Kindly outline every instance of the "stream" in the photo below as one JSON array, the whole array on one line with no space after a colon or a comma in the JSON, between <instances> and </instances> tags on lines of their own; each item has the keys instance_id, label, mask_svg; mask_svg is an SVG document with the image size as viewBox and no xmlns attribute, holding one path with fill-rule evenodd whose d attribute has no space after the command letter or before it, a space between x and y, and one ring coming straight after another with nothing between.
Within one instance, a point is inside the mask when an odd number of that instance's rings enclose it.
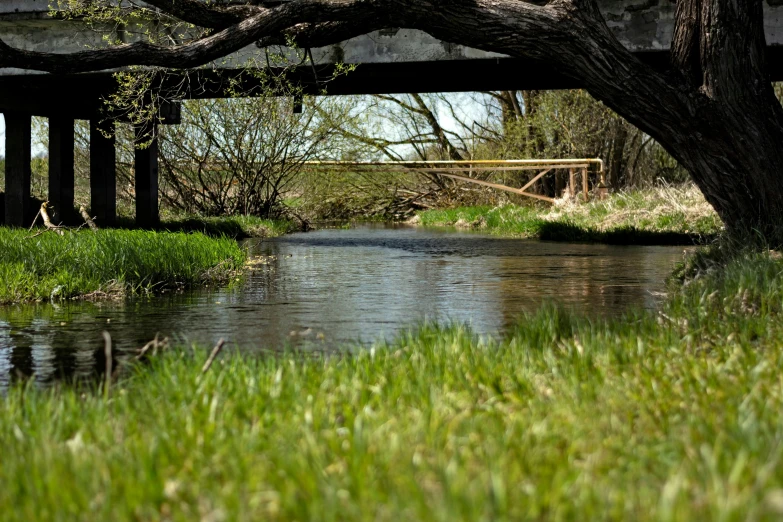
<instances>
[{"instance_id":1,"label":"stream","mask_svg":"<svg viewBox=\"0 0 783 522\"><path fill-rule=\"evenodd\" d=\"M652 247L562 243L502 238L470 232L391 225L364 225L349 229L333 229L244 242L252 255L269 256L241 281L228 288L200 290L113 302L70 301L54 304L29 304L0 307L0 393L18 376L30 377L43 386L62 378L94 378L104 366L102 331L109 331L118 354L141 347L157 333L182 342L210 346L223 337L232 348L247 351L274 350L293 345L304 350L346 350L388 338L425 320L466 323L479 334L500 335L526 311L534 311L549 300L591 316L616 316L631 308L655 308L675 263L683 258L683 247Z\"/></svg>"}]
</instances>

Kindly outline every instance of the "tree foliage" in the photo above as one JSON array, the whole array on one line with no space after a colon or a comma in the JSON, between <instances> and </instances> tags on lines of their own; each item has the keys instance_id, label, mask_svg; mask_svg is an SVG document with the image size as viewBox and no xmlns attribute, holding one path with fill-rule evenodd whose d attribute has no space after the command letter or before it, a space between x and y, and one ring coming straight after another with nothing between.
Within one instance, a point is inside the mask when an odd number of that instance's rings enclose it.
<instances>
[{"instance_id":1,"label":"tree foliage","mask_svg":"<svg viewBox=\"0 0 783 522\"><path fill-rule=\"evenodd\" d=\"M185 104L182 124L168 127L161 133L160 152L163 197L170 207L189 213L204 215L226 215L235 214L276 217L284 213L282 198L297 193L300 181L299 176L304 162L326 152L334 129L320 119L316 110L324 105L322 100L308 97L301 115L293 112L291 100L286 98L260 98L198 101ZM332 118L339 119L339 115L332 113Z\"/></svg>"}]
</instances>

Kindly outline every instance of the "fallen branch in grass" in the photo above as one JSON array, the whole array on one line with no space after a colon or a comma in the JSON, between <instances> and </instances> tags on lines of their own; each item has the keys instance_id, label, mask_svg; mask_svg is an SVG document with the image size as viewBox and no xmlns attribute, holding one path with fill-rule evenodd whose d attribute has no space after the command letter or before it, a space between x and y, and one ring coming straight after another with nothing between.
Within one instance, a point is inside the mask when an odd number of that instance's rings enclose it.
<instances>
[{"instance_id":1,"label":"fallen branch in grass","mask_svg":"<svg viewBox=\"0 0 783 522\"><path fill-rule=\"evenodd\" d=\"M93 219L95 218L91 218L84 207L85 206L80 206L79 211L86 224L90 227L91 230L95 231L99 230Z\"/></svg>"},{"instance_id":2,"label":"fallen branch in grass","mask_svg":"<svg viewBox=\"0 0 783 522\"><path fill-rule=\"evenodd\" d=\"M149 355L153 356L157 355L158 349L163 349L168 347L168 337L159 340L159 334L156 334L155 338L140 349L138 354L136 357L136 361L142 361Z\"/></svg>"},{"instance_id":3,"label":"fallen branch in grass","mask_svg":"<svg viewBox=\"0 0 783 522\"><path fill-rule=\"evenodd\" d=\"M40 208L29 228L28 231L32 231L32 229L34 228L36 221L37 223L38 218L40 215Z\"/></svg>"},{"instance_id":4,"label":"fallen branch in grass","mask_svg":"<svg viewBox=\"0 0 783 522\"><path fill-rule=\"evenodd\" d=\"M225 343L224 339L220 339L217 344L212 351L209 357L202 368L201 373L202 376L208 372L217 356L218 356L223 347Z\"/></svg>"},{"instance_id":5,"label":"fallen branch in grass","mask_svg":"<svg viewBox=\"0 0 783 522\"><path fill-rule=\"evenodd\" d=\"M64 227L57 225L53 224L47 210L48 202L41 203L41 206L39 212L44 222L45 227L50 230L54 231L60 235L64 235L63 231Z\"/></svg>"},{"instance_id":6,"label":"fallen branch in grass","mask_svg":"<svg viewBox=\"0 0 783 522\"><path fill-rule=\"evenodd\" d=\"M157 355L159 349L164 349L169 347L168 338L159 339L159 334L156 334L155 338L139 349L135 358L136 362L141 362L149 357ZM225 339L220 339L211 352L201 370L199 379L208 372L225 345ZM104 332L104 339L108 338L107 343L111 342L107 332ZM107 372L109 363L107 361Z\"/></svg>"},{"instance_id":7,"label":"fallen branch in grass","mask_svg":"<svg viewBox=\"0 0 783 522\"><path fill-rule=\"evenodd\" d=\"M31 232L40 216L44 222L45 229L38 232L27 239L38 237L48 231L54 232L63 237L65 231L70 231L74 232L78 231L86 225L89 225L92 230L97 230L98 228L86 212L83 207L80 207L80 211L86 223L77 227L69 227L61 225L57 225L53 224L48 212L49 202L48 201L42 203L29 229Z\"/></svg>"},{"instance_id":8,"label":"fallen branch in grass","mask_svg":"<svg viewBox=\"0 0 783 522\"><path fill-rule=\"evenodd\" d=\"M104 340L104 352L106 360L105 364L104 396L109 397L112 375L112 341L109 332L105 331L102 333Z\"/></svg>"},{"instance_id":9,"label":"fallen branch in grass","mask_svg":"<svg viewBox=\"0 0 783 522\"><path fill-rule=\"evenodd\" d=\"M47 231L52 231L62 236L65 230L69 230L69 228L59 225L54 225L51 221L47 208L48 208L48 201L42 203L36 216L29 229L31 232L40 216L44 222L45 230L39 232L30 237L36 237Z\"/></svg>"}]
</instances>

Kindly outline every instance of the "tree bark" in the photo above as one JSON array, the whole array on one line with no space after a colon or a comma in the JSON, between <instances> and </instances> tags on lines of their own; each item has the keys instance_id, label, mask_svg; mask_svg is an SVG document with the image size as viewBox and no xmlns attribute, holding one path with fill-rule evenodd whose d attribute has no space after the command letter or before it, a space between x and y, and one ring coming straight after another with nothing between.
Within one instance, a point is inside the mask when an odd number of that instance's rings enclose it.
<instances>
[{"instance_id":1,"label":"tree bark","mask_svg":"<svg viewBox=\"0 0 783 522\"><path fill-rule=\"evenodd\" d=\"M753 0L679 0L677 7L672 52L673 68L681 77L688 95L688 111L680 121L683 128L664 136L653 135L691 174L694 180L722 218L730 233L739 238L754 237L776 245L783 244L783 121L783 110L774 93L766 68L762 2Z\"/></svg>"},{"instance_id":2,"label":"tree bark","mask_svg":"<svg viewBox=\"0 0 783 522\"><path fill-rule=\"evenodd\" d=\"M745 239L755 236L777 246L783 243L783 110L775 97L766 69L762 0L678 0L671 52L671 71L660 74L639 61L619 43L605 23L594 0L554 0L545 5L509 0L293 0L269 9L251 5L242 9L198 6L196 0L154 0L150 3L167 14L214 30L210 33L186 44L167 46L137 43L65 55L20 51L0 42L0 67L16 67L53 72L81 72L135 65L177 68L201 66L256 42L279 41L285 33L303 41L322 45L387 27L419 28L442 40L547 63L554 70L579 82L595 97L656 140L685 167L726 224L729 234Z\"/></svg>"},{"instance_id":3,"label":"tree bark","mask_svg":"<svg viewBox=\"0 0 783 522\"><path fill-rule=\"evenodd\" d=\"M609 185L616 190L624 186L625 184L624 174L625 170L624 153L628 135L627 124L621 120L618 119L615 126L614 135L611 142L610 153L608 164L608 177Z\"/></svg>"}]
</instances>

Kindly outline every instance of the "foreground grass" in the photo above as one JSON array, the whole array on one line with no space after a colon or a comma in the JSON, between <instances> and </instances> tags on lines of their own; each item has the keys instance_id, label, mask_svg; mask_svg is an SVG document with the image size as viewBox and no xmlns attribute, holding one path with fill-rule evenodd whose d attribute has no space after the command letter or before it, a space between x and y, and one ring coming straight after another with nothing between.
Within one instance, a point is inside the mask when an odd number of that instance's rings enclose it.
<instances>
[{"instance_id":1,"label":"foreground grass","mask_svg":"<svg viewBox=\"0 0 783 522\"><path fill-rule=\"evenodd\" d=\"M96 293L117 295L191 286L202 283L224 281L241 268L246 255L233 240L225 238L212 238L198 234L119 230L81 231L60 236L50 232L33 237L27 230L0 228L0 282L0 304L28 300L62 299Z\"/></svg>"},{"instance_id":2,"label":"foreground grass","mask_svg":"<svg viewBox=\"0 0 783 522\"><path fill-rule=\"evenodd\" d=\"M613 194L603 201L592 201L586 204L568 203L555 206L522 206L510 205L499 207L466 207L454 209L425 211L419 214L419 222L424 225L483 229L496 234L549 240L602 242L624 244L691 244L712 239L721 231L722 225L717 215L694 186L681 187L665 187Z\"/></svg>"},{"instance_id":3,"label":"foreground grass","mask_svg":"<svg viewBox=\"0 0 783 522\"><path fill-rule=\"evenodd\" d=\"M462 327L424 327L393 342L347 356L322 358L287 355L256 359L230 355L199 378L205 354L201 350L171 352L114 385L110 398L65 387L47 392L17 384L0 403L0 484L0 507L4 520L471 520L553 519L558 520L778 520L783 514L783 321L783 264L765 256L749 256L721 270L706 271L673 296L660 313L632 315L614 322L590 321L550 306L521 320L517 329L502 341L481 340Z\"/></svg>"}]
</instances>

